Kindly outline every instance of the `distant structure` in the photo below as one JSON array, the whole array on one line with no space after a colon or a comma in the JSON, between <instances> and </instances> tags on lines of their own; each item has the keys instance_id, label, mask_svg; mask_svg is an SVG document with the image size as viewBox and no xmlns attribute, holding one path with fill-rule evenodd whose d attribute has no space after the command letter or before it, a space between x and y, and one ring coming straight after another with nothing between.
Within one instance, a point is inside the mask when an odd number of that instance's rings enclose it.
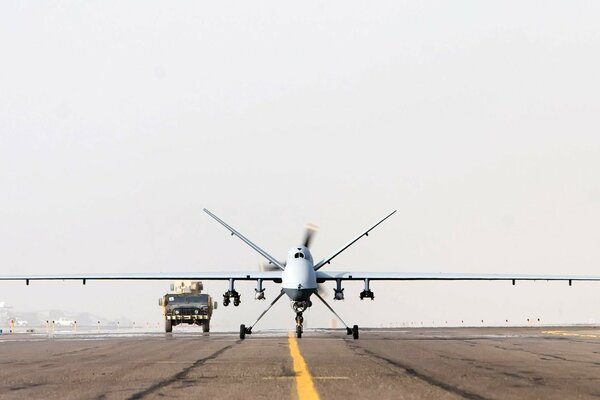
<instances>
[{"instance_id":1,"label":"distant structure","mask_svg":"<svg viewBox=\"0 0 600 400\"><path fill-rule=\"evenodd\" d=\"M7 306L5 302L3 301L4 302L0 302L0 324L4 325L5 324L7 323L10 318L10 311L8 311L12 308L11 306Z\"/></svg>"}]
</instances>

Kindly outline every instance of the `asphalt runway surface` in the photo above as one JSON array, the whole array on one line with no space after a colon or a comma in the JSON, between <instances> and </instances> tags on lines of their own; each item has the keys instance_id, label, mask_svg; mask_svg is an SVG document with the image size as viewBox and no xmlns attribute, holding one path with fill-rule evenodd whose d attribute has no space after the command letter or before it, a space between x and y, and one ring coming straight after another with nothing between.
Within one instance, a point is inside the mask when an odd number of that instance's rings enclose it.
<instances>
[{"instance_id":1,"label":"asphalt runway surface","mask_svg":"<svg viewBox=\"0 0 600 400\"><path fill-rule=\"evenodd\" d=\"M600 328L590 327L524 328L363 329L359 341L339 330L307 330L302 338L289 337L288 332L257 332L241 342L235 333L176 332L172 334L154 333L106 333L16 334L0 336L0 399L140 399L163 398L240 399L331 399L354 398L395 399L581 399L600 397Z\"/></svg>"}]
</instances>

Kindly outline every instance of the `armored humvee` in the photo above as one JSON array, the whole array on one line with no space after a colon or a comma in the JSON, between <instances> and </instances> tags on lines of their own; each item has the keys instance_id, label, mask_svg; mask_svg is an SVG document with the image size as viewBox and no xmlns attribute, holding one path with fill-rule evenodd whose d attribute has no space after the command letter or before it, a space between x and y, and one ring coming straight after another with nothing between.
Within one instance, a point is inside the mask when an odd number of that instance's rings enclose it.
<instances>
[{"instance_id":1,"label":"armored humvee","mask_svg":"<svg viewBox=\"0 0 600 400\"><path fill-rule=\"evenodd\" d=\"M173 326L185 323L190 325L194 324L202 326L204 332L210 332L210 321L213 310L218 304L213 302L210 295L201 293L203 287L202 282L181 281L171 285L171 293L168 293L159 299L159 304L162 308L163 314L165 318L165 332L172 332Z\"/></svg>"}]
</instances>

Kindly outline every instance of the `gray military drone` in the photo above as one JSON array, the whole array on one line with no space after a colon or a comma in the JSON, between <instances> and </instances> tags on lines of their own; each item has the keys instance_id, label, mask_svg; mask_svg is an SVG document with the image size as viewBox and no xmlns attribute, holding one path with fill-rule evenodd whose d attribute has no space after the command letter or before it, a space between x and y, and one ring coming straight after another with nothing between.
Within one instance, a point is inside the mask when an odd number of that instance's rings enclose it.
<instances>
[{"instance_id":1,"label":"gray military drone","mask_svg":"<svg viewBox=\"0 0 600 400\"><path fill-rule=\"evenodd\" d=\"M314 294L342 323L346 329L346 333L356 339L360 338L358 325L348 326L319 293L318 284L335 281L334 300L344 300L344 289L341 284L345 281L364 281L364 287L359 295L361 300L367 298L374 300L374 293L370 287L370 281L471 281L475 280L502 281L526 281L542 280L549 281L568 281L569 285L574 281L600 281L600 276L475 274L452 273L364 272L327 272L320 269L329 264L332 260L395 213L395 210L328 256L315 263L309 247L313 231L308 231L303 243L290 249L284 262L279 261L208 210L204 209L206 213L266 259L272 270L266 271L233 272L139 273L42 275L0 276L0 280L24 280L28 286L31 280L80 280L85 284L87 280L217 280L228 281L228 289L223 296L223 305L228 306L232 301L234 306L239 306L242 298L235 288L235 281L256 281L255 298L259 300L265 300L263 282L268 281L281 284L280 292L251 326L240 325L240 339L245 339L246 335L252 334L252 329L284 294L290 299L292 308L296 315L296 335L299 339L303 333L303 313L313 305L311 298Z\"/></svg>"}]
</instances>

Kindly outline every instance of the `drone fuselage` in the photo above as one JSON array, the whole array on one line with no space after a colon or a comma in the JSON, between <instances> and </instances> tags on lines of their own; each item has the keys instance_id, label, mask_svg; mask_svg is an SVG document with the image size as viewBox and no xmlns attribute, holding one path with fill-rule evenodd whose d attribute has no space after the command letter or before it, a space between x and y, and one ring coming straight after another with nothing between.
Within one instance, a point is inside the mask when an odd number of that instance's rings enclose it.
<instances>
[{"instance_id":1,"label":"drone fuselage","mask_svg":"<svg viewBox=\"0 0 600 400\"><path fill-rule=\"evenodd\" d=\"M314 263L309 249L304 246L298 246L291 249L288 253L285 269L282 273L282 288L286 295L293 301L308 301L310 297L317 289L317 285L316 274L314 268Z\"/></svg>"}]
</instances>

